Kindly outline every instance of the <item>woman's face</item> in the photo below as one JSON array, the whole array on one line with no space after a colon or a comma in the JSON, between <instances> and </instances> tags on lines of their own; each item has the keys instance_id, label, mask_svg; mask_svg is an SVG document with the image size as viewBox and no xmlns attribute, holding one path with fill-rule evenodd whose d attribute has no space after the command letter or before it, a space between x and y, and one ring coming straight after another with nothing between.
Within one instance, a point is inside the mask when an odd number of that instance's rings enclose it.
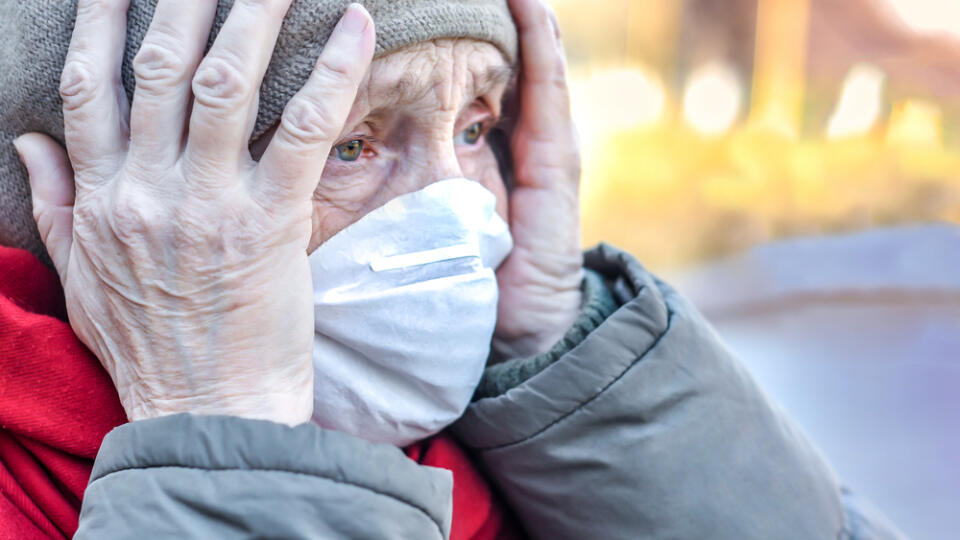
<instances>
[{"instance_id":1,"label":"woman's face","mask_svg":"<svg viewBox=\"0 0 960 540\"><path fill-rule=\"evenodd\" d=\"M416 191L436 181L454 177L465 177L479 182L496 196L498 213L507 219L507 193L493 152L486 139L487 131L499 121L502 100L511 78L511 69L498 49L488 43L470 40L437 40L408 47L374 61L360 89L341 138L331 153L313 196L313 233L309 249L310 253L332 236L397 196ZM273 134L268 134L251 147L256 158Z\"/></svg>"}]
</instances>

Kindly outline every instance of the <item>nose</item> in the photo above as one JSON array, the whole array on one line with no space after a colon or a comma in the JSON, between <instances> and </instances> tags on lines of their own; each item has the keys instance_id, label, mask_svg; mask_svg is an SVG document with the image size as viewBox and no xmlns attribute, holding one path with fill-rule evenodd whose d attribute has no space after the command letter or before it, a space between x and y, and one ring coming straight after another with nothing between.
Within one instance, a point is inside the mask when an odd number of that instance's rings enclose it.
<instances>
[{"instance_id":1,"label":"nose","mask_svg":"<svg viewBox=\"0 0 960 540\"><path fill-rule=\"evenodd\" d=\"M400 193L404 193L417 191L433 183L446 179L463 177L464 173L458 158L453 138L446 129L412 142L407 149L408 154L394 177L394 184Z\"/></svg>"}]
</instances>

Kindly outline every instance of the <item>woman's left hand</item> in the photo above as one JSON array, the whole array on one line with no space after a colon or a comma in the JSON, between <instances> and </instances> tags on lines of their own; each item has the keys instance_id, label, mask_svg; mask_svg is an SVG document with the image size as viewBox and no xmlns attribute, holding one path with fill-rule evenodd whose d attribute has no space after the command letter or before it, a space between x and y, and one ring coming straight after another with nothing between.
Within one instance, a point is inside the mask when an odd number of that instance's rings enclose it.
<instances>
[{"instance_id":1,"label":"woman's left hand","mask_svg":"<svg viewBox=\"0 0 960 540\"><path fill-rule=\"evenodd\" d=\"M580 241L579 186L581 169L577 137L571 116L565 59L556 17L544 0L510 0L510 7L519 32L521 61L516 123L510 135L510 144L514 165L514 188L510 197L510 225L516 248L497 272L501 296L493 350L501 357L529 356L544 352L560 339L573 324L581 308L582 257Z\"/></svg>"}]
</instances>

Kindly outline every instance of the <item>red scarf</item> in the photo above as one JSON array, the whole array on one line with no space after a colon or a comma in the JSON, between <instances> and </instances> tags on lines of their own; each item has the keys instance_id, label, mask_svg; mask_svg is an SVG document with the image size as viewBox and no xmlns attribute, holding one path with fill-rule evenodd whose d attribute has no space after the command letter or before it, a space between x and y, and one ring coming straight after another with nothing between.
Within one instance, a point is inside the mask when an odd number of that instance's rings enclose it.
<instances>
[{"instance_id":1,"label":"red scarf","mask_svg":"<svg viewBox=\"0 0 960 540\"><path fill-rule=\"evenodd\" d=\"M63 295L57 276L26 251L0 247L0 539L71 538L76 529L82 498L101 440L112 429L127 421L110 378L97 361L73 333L67 321ZM504 507L465 452L448 436L443 434L405 449L408 457L424 465L449 469L454 475L452 540L519 539L509 521Z\"/></svg>"}]
</instances>

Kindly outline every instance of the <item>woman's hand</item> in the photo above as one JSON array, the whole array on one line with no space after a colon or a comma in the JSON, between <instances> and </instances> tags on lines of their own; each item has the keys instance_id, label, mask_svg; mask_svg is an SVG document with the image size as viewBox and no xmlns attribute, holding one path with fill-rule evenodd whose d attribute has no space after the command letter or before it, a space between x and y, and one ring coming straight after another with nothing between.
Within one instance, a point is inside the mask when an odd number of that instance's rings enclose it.
<instances>
[{"instance_id":1,"label":"woman's hand","mask_svg":"<svg viewBox=\"0 0 960 540\"><path fill-rule=\"evenodd\" d=\"M352 5L329 40L308 82L287 106L274 139L258 164L249 156L248 142L256 115L260 84L290 0L237 1L210 51L202 57L218 2L189 0L160 0L151 27L135 60L136 95L130 108L118 82L124 49L127 0L79 0L75 30L62 78L67 155L54 140L33 133L16 142L30 173L35 217L41 234L63 282L71 325L82 341L96 354L112 377L129 418L135 420L182 412L238 415L294 424L310 420L313 400L312 338L313 334L312 286L306 251L311 234L311 197L332 145L339 136L374 51L374 24L363 8Z\"/></svg>"},{"instance_id":2,"label":"woman's hand","mask_svg":"<svg viewBox=\"0 0 960 540\"><path fill-rule=\"evenodd\" d=\"M519 109L516 123L510 135L515 177L515 185L510 198L510 224L515 243L514 251L498 271L501 298L494 344L495 351L502 357L526 356L546 351L568 331L578 315L581 305L582 263L579 204L580 157L576 135L571 116L564 55L555 15L543 0L510 0L510 5L519 33L522 61L517 96Z\"/></svg>"}]
</instances>

